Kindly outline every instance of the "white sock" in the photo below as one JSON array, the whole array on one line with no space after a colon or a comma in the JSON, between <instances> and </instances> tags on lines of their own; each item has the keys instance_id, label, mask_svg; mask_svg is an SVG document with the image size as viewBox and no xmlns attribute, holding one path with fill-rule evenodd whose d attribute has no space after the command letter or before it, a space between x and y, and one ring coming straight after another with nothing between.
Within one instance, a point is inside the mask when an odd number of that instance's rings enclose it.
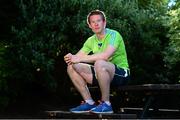
<instances>
[{"instance_id":1,"label":"white sock","mask_svg":"<svg viewBox=\"0 0 180 120\"><path fill-rule=\"evenodd\" d=\"M110 101L104 101L108 106L112 106L111 105Z\"/></svg>"},{"instance_id":2,"label":"white sock","mask_svg":"<svg viewBox=\"0 0 180 120\"><path fill-rule=\"evenodd\" d=\"M91 105L93 105L95 103L94 100L90 99L86 100L85 101L85 102Z\"/></svg>"}]
</instances>

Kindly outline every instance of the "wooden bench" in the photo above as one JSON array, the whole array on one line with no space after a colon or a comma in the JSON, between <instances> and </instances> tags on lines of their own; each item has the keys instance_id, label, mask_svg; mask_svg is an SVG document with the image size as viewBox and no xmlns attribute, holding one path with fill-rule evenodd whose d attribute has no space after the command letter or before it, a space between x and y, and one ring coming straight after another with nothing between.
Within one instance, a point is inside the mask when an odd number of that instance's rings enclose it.
<instances>
[{"instance_id":1,"label":"wooden bench","mask_svg":"<svg viewBox=\"0 0 180 120\"><path fill-rule=\"evenodd\" d=\"M138 118L145 118L147 117L149 112L153 111L155 113L161 111L173 111L178 112L179 115L180 113L180 84L145 84L141 85L131 85L123 86L116 88L111 88L111 100L113 108L116 114L117 113L130 113L125 111L127 111L138 110L139 108ZM99 90L98 87L90 87L90 91L94 93L99 94Z\"/></svg>"},{"instance_id":2,"label":"wooden bench","mask_svg":"<svg viewBox=\"0 0 180 120\"><path fill-rule=\"evenodd\" d=\"M117 113L111 114L100 114L84 113L72 113L68 111L61 111L57 110L59 111L46 111L47 115L48 113L48 118L51 119L63 119L61 118L66 119L133 119L137 118L136 114L115 114Z\"/></svg>"},{"instance_id":3,"label":"wooden bench","mask_svg":"<svg viewBox=\"0 0 180 120\"><path fill-rule=\"evenodd\" d=\"M139 116L141 118L145 118L151 110L152 111L157 112L161 110L161 109L171 110L176 110L176 112L179 112L180 108L180 84L145 84L141 85L133 85L123 86L118 88L112 89L112 93L114 90L115 92L114 96L118 98L113 101L118 104L119 102L119 105L114 105L115 110L116 109L119 107L120 107L120 111L123 112L125 111L125 107L129 107L133 109L133 107L142 108L141 112ZM138 104L133 106L133 104L122 105L122 104L131 103L134 101L136 101L135 104ZM122 100L118 102L119 98L120 99L121 95L124 95ZM138 97L140 98L136 100L135 98L139 98ZM113 93L112 94L113 96Z\"/></svg>"}]
</instances>

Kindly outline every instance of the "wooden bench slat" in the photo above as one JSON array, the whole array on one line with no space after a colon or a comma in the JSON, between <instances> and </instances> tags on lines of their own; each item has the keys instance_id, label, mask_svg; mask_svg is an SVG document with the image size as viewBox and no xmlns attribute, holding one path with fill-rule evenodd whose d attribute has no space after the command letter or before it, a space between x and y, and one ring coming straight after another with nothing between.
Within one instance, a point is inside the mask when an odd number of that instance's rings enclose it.
<instances>
[{"instance_id":1,"label":"wooden bench slat","mask_svg":"<svg viewBox=\"0 0 180 120\"><path fill-rule=\"evenodd\" d=\"M68 111L46 111L48 115L49 118L56 118L71 119L100 119L98 118L103 119L101 118L106 119L113 119L111 118L117 119L121 119L119 118L126 119L133 119L137 118L137 115L135 114L121 114L123 113L119 114L118 113L108 114L100 114L84 113L72 113Z\"/></svg>"},{"instance_id":2,"label":"wooden bench slat","mask_svg":"<svg viewBox=\"0 0 180 120\"><path fill-rule=\"evenodd\" d=\"M180 84L144 84L142 85L131 85L123 86L116 88L119 90L180 90Z\"/></svg>"}]
</instances>

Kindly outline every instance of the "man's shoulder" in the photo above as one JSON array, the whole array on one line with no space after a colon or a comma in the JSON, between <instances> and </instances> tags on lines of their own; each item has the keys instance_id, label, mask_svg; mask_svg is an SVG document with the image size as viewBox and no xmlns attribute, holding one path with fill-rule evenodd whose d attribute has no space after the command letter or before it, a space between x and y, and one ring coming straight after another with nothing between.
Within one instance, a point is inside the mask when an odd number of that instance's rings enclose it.
<instances>
[{"instance_id":1,"label":"man's shoulder","mask_svg":"<svg viewBox=\"0 0 180 120\"><path fill-rule=\"evenodd\" d=\"M106 28L107 33L113 35L111 34L116 34L120 35L120 34L117 30Z\"/></svg>"},{"instance_id":2,"label":"man's shoulder","mask_svg":"<svg viewBox=\"0 0 180 120\"><path fill-rule=\"evenodd\" d=\"M95 34L91 36L86 40L94 40L96 36L95 35Z\"/></svg>"},{"instance_id":3,"label":"man's shoulder","mask_svg":"<svg viewBox=\"0 0 180 120\"><path fill-rule=\"evenodd\" d=\"M116 30L107 28L107 32L110 36L114 38L118 38L122 39L122 37L120 33Z\"/></svg>"}]
</instances>

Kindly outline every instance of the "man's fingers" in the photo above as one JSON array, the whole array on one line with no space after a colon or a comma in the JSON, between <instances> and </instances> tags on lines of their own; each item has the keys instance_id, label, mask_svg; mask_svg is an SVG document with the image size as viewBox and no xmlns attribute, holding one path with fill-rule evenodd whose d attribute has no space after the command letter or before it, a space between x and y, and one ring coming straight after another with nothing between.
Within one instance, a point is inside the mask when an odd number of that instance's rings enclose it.
<instances>
[{"instance_id":1,"label":"man's fingers","mask_svg":"<svg viewBox=\"0 0 180 120\"><path fill-rule=\"evenodd\" d=\"M64 56L64 59L71 58L68 56Z\"/></svg>"},{"instance_id":2,"label":"man's fingers","mask_svg":"<svg viewBox=\"0 0 180 120\"><path fill-rule=\"evenodd\" d=\"M71 61L72 57L72 55L73 54L69 53L68 54L64 56L64 61L69 65L73 64L72 63L72 59Z\"/></svg>"},{"instance_id":3,"label":"man's fingers","mask_svg":"<svg viewBox=\"0 0 180 120\"><path fill-rule=\"evenodd\" d=\"M65 60L66 63L68 63L72 61L68 59L69 60Z\"/></svg>"},{"instance_id":4,"label":"man's fingers","mask_svg":"<svg viewBox=\"0 0 180 120\"><path fill-rule=\"evenodd\" d=\"M69 65L74 64L72 62L68 62L70 63L66 63Z\"/></svg>"},{"instance_id":5,"label":"man's fingers","mask_svg":"<svg viewBox=\"0 0 180 120\"><path fill-rule=\"evenodd\" d=\"M66 57L68 58L64 58L65 61L70 60L70 58Z\"/></svg>"}]
</instances>

